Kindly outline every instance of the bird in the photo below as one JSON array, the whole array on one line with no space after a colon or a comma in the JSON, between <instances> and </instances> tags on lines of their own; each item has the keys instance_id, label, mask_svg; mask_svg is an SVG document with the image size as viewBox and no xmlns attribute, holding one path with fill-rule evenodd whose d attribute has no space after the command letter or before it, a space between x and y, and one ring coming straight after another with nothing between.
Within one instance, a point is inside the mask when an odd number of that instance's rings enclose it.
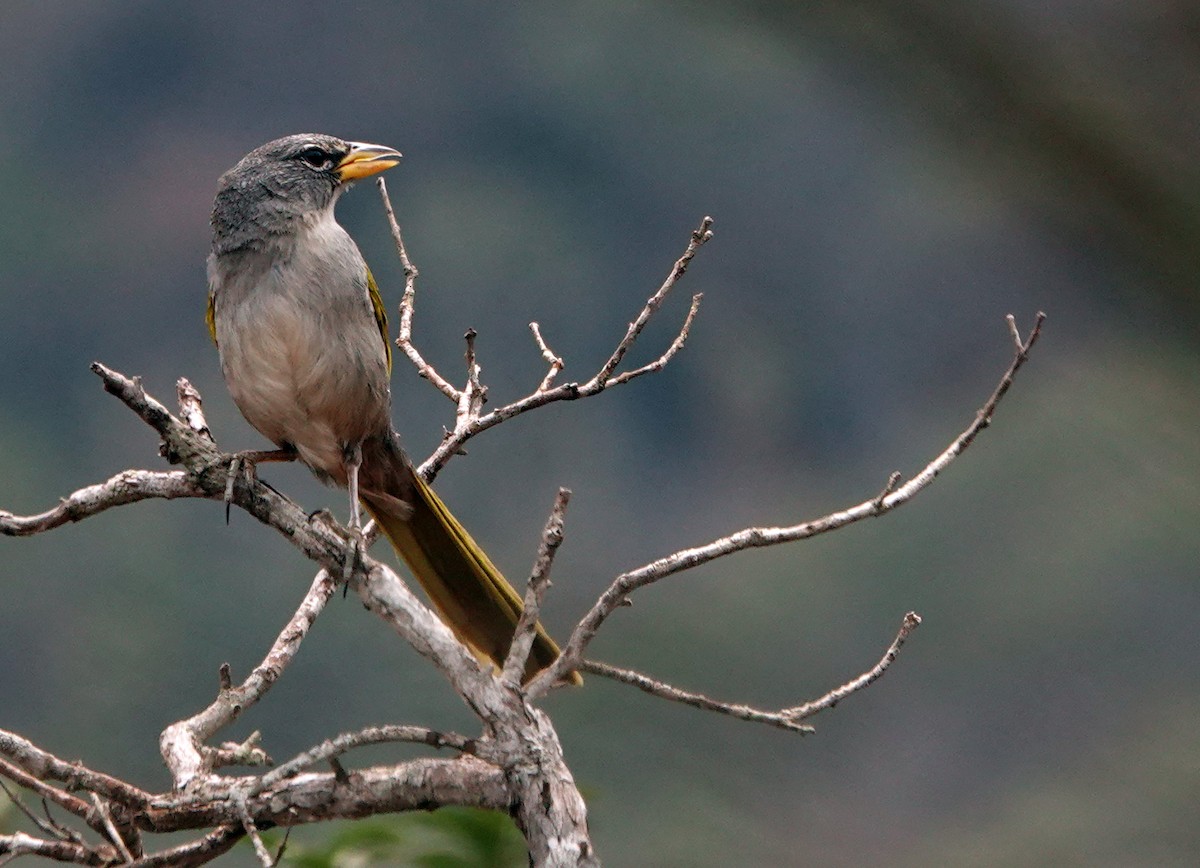
<instances>
[{"instance_id":1,"label":"bird","mask_svg":"<svg viewBox=\"0 0 1200 868\"><path fill-rule=\"evenodd\" d=\"M386 313L378 286L356 243L337 221L334 212L338 199L353 183L398 165L402 154L389 147L308 133L282 137L252 150L220 177L211 216L212 242L207 264L208 294L207 323L231 397L249 424L275 445L277 449L244 453L252 462L299 459L322 481L349 489L351 532L359 533L362 503L424 590L442 619L479 659L502 667L523 607L522 599L432 489L416 472L392 423L390 377L392 356ZM559 648L540 623L523 677L526 682L558 658ZM580 675L571 673L569 682L580 683Z\"/></svg>"}]
</instances>

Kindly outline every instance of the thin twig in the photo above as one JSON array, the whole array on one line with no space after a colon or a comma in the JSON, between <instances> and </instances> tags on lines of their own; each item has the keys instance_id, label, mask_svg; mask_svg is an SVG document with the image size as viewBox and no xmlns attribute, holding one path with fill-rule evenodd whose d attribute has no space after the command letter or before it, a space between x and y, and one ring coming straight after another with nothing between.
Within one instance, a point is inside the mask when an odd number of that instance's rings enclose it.
<instances>
[{"instance_id":1,"label":"thin twig","mask_svg":"<svg viewBox=\"0 0 1200 868\"><path fill-rule=\"evenodd\" d=\"M632 591L724 556L749 549L806 539L899 507L921 492L959 455L972 443L980 431L988 425L998 403L1008 390L1040 334L1045 315L1039 312L1028 340L1023 343L1017 340L1014 356L996 388L970 425L943 451L913 478L881 498L877 496L855 506L801 524L785 527L750 527L700 546L679 551L617 577L575 627L558 660L538 675L526 688L532 697L543 695L570 670L579 668L586 648L607 618L626 602Z\"/></svg>"},{"instance_id":2,"label":"thin twig","mask_svg":"<svg viewBox=\"0 0 1200 868\"><path fill-rule=\"evenodd\" d=\"M52 821L48 813L48 806L44 797L41 804L47 808L47 818L43 819L31 811L24 803L17 793L13 792L4 781L0 778L0 789L14 806L41 831L52 836L65 839L69 836L77 843L83 843L75 833L60 826ZM5 767L12 767L5 763Z\"/></svg>"},{"instance_id":3,"label":"thin twig","mask_svg":"<svg viewBox=\"0 0 1200 868\"><path fill-rule=\"evenodd\" d=\"M86 801L50 785L8 761L0 759L0 775L38 794L42 799L44 805L48 801L85 821L93 829L103 835L104 831L103 825ZM62 831L56 829L54 833L63 838ZM65 836L75 840L76 836L72 834ZM47 820L50 814L47 809Z\"/></svg>"},{"instance_id":4,"label":"thin twig","mask_svg":"<svg viewBox=\"0 0 1200 868\"><path fill-rule=\"evenodd\" d=\"M592 384L601 389L611 384L610 379L628 351L633 345L653 314L658 310L678 281L684 274L699 248L712 238L712 217L705 216L697 229L693 231L691 238L683 254L677 261L659 289L649 300L638 316L630 325L625 335L611 355L587 386L582 387L585 392Z\"/></svg>"},{"instance_id":5,"label":"thin twig","mask_svg":"<svg viewBox=\"0 0 1200 868\"><path fill-rule=\"evenodd\" d=\"M801 720L812 716L827 708L831 708L847 696L868 686L882 676L898 655L900 649L909 636L923 621L916 612L907 612L895 638L878 663L858 677L814 700L795 707L784 709L780 713L793 720Z\"/></svg>"},{"instance_id":6,"label":"thin twig","mask_svg":"<svg viewBox=\"0 0 1200 868\"><path fill-rule=\"evenodd\" d=\"M273 858L267 849L260 835L257 827L249 811L245 794L241 793L234 796L234 802L240 816L243 828L250 837L256 854L261 864L266 868L271 868L274 864Z\"/></svg>"},{"instance_id":7,"label":"thin twig","mask_svg":"<svg viewBox=\"0 0 1200 868\"><path fill-rule=\"evenodd\" d=\"M804 734L815 731L811 726L799 724L783 716L778 712L759 709L743 704L717 701L702 694L683 690L657 680L638 672L589 659L583 662L580 668L589 673L612 679L638 688L654 696L694 707L727 715L746 721L765 723L783 729Z\"/></svg>"},{"instance_id":8,"label":"thin twig","mask_svg":"<svg viewBox=\"0 0 1200 868\"><path fill-rule=\"evenodd\" d=\"M274 864L278 864L281 862L287 847L291 831L291 827L288 827L285 831L282 839L276 851L274 858Z\"/></svg>"},{"instance_id":9,"label":"thin twig","mask_svg":"<svg viewBox=\"0 0 1200 868\"><path fill-rule=\"evenodd\" d=\"M451 748L466 754L479 755L481 740L467 737L451 732L441 732L424 727L404 725L386 725L366 728L329 739L305 751L261 777L248 792L248 796L252 797L294 776L311 765L331 760L355 748L371 745L389 743L413 743L439 748Z\"/></svg>"},{"instance_id":10,"label":"thin twig","mask_svg":"<svg viewBox=\"0 0 1200 868\"><path fill-rule=\"evenodd\" d=\"M52 841L37 838L22 832L15 832L8 835L0 835L0 866L22 855L37 855L55 861L94 865L109 864L118 857L117 850L105 845L94 848L72 842L58 840Z\"/></svg>"},{"instance_id":11,"label":"thin twig","mask_svg":"<svg viewBox=\"0 0 1200 868\"><path fill-rule=\"evenodd\" d=\"M148 855L138 860L135 864L138 868L179 868L179 866L198 866L214 860L232 848L245 834L245 830L240 822L220 825L199 839Z\"/></svg>"},{"instance_id":12,"label":"thin twig","mask_svg":"<svg viewBox=\"0 0 1200 868\"><path fill-rule=\"evenodd\" d=\"M405 288L400 306L400 319L397 345L405 354L421 376L428 380L452 401L457 404L460 398L458 390L438 373L434 367L425 360L412 342L412 325L415 306L415 282L419 272L409 257L403 241L402 234L389 198L385 181L381 176L377 181L391 233L405 274Z\"/></svg>"},{"instance_id":13,"label":"thin twig","mask_svg":"<svg viewBox=\"0 0 1200 868\"><path fill-rule=\"evenodd\" d=\"M700 303L703 297L703 293L695 293L692 298L692 302L684 322L678 334L665 353L656 360L631 371L627 371L609 379L606 385L611 386L619 385L640 376L662 370L683 347L689 336L692 324L698 312Z\"/></svg>"},{"instance_id":14,"label":"thin twig","mask_svg":"<svg viewBox=\"0 0 1200 868\"><path fill-rule=\"evenodd\" d=\"M550 583L550 573L555 555L562 542L565 513L571 494L569 489L559 488L552 509L545 525L538 553L529 578L523 605L503 667L502 678L512 685L519 685L535 638L541 604L546 590Z\"/></svg>"},{"instance_id":15,"label":"thin twig","mask_svg":"<svg viewBox=\"0 0 1200 868\"><path fill-rule=\"evenodd\" d=\"M107 833L108 838L118 849L127 864L133 862L133 858L112 820L110 813L97 794L92 792L91 799Z\"/></svg>"},{"instance_id":16,"label":"thin twig","mask_svg":"<svg viewBox=\"0 0 1200 868\"><path fill-rule=\"evenodd\" d=\"M17 769L0 759L0 773L21 785L31 788L77 816L87 817L92 810L84 801L44 784L47 779L68 783L74 787L91 791L130 808L144 808L151 799L150 794L124 781L91 769L78 762L67 762L37 746L23 737L5 730L0 730L0 756L7 757Z\"/></svg>"},{"instance_id":17,"label":"thin twig","mask_svg":"<svg viewBox=\"0 0 1200 868\"><path fill-rule=\"evenodd\" d=\"M191 717L168 726L160 736L160 749L177 786L182 787L198 775L214 767L217 760L229 758L203 745L204 741L233 721L262 698L277 680L296 654L308 631L336 589L337 583L333 581L328 570L318 572L301 603L262 660L240 685L223 689L208 707Z\"/></svg>"},{"instance_id":18,"label":"thin twig","mask_svg":"<svg viewBox=\"0 0 1200 868\"><path fill-rule=\"evenodd\" d=\"M467 382L465 387L460 393L456 415L459 420L469 420L478 417L482 407L486 401L487 391L480 381L481 369L478 363L475 343L478 335L474 328L468 328L464 335L466 347L464 355L467 373Z\"/></svg>"},{"instance_id":19,"label":"thin twig","mask_svg":"<svg viewBox=\"0 0 1200 868\"><path fill-rule=\"evenodd\" d=\"M226 742L217 747L206 747L204 752L211 768L216 769L234 766L247 767L268 766L273 765L273 760L259 744L262 732L256 730L241 742Z\"/></svg>"},{"instance_id":20,"label":"thin twig","mask_svg":"<svg viewBox=\"0 0 1200 868\"><path fill-rule=\"evenodd\" d=\"M548 371L535 391L542 392L550 388L555 378L565 368L565 361L552 352L541 333L540 326L536 321L531 321L529 326L543 360L549 365Z\"/></svg>"},{"instance_id":21,"label":"thin twig","mask_svg":"<svg viewBox=\"0 0 1200 868\"><path fill-rule=\"evenodd\" d=\"M387 192L385 179L380 175L377 180L391 232L406 279L406 283L412 283L419 274L418 270L409 258L398 223Z\"/></svg>"},{"instance_id":22,"label":"thin twig","mask_svg":"<svg viewBox=\"0 0 1200 868\"><path fill-rule=\"evenodd\" d=\"M594 376L583 384L572 382L551 386L556 373L553 366L534 391L523 397L483 414L481 401L474 412L464 412L464 395L456 390L437 386L457 403L455 427L416 471L429 483L453 456L462 452L464 444L473 437L511 418L550 403L593 396L610 387L622 384L642 375L660 370L677 354L686 341L702 296L695 295L681 329L665 353L658 359L640 368L621 374L614 373L650 319L661 307L667 296L683 275L699 248L712 237L712 218L705 217L693 232L683 254L674 264L666 279L649 298L616 347ZM405 322L402 315L401 332L402 342L411 339L411 300L406 289L404 306L409 318L409 329L405 332ZM418 354L410 355L423 377L436 374ZM549 356L561 361L540 338L540 330L533 329L544 359ZM469 382L466 391L472 390Z\"/></svg>"},{"instance_id":23,"label":"thin twig","mask_svg":"<svg viewBox=\"0 0 1200 868\"><path fill-rule=\"evenodd\" d=\"M883 504L886 497L895 491L902 477L901 471L893 471L890 475L884 487L873 501L873 503L876 514L882 514L883 510Z\"/></svg>"},{"instance_id":24,"label":"thin twig","mask_svg":"<svg viewBox=\"0 0 1200 868\"><path fill-rule=\"evenodd\" d=\"M811 733L815 730L801 721L835 705L847 696L868 686L880 677L895 660L903 643L921 622L920 617L911 611L904 618L898 634L879 662L869 670L856 678L816 699L798 706L772 711L741 704L718 701L699 693L683 690L635 671L592 660L585 661L582 667L585 671L631 685L657 697L752 722L756 722L803 734Z\"/></svg>"}]
</instances>

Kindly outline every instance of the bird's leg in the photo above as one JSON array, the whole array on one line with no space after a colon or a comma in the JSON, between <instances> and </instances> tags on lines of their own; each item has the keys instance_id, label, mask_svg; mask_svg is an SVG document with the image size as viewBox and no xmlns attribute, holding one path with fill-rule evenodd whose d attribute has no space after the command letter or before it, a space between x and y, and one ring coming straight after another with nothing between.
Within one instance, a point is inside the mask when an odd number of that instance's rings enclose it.
<instances>
[{"instance_id":1,"label":"bird's leg","mask_svg":"<svg viewBox=\"0 0 1200 868\"><path fill-rule=\"evenodd\" d=\"M350 500L350 528L361 532L362 525L359 498L359 472L362 461L362 446L361 441L345 447L344 456L347 474Z\"/></svg>"},{"instance_id":2,"label":"bird's leg","mask_svg":"<svg viewBox=\"0 0 1200 868\"><path fill-rule=\"evenodd\" d=\"M359 473L362 462L362 445L360 441L345 446L344 455L350 501L350 516L349 527L350 535L344 572L344 580L348 589L349 579L359 561L363 540L360 503L359 498Z\"/></svg>"},{"instance_id":3,"label":"bird's leg","mask_svg":"<svg viewBox=\"0 0 1200 868\"><path fill-rule=\"evenodd\" d=\"M235 483L239 472L244 471L248 481L254 480L256 467L259 463L296 461L298 457L296 449L289 444L274 450L249 450L233 453L229 465L225 494L225 511L226 523L229 523Z\"/></svg>"}]
</instances>

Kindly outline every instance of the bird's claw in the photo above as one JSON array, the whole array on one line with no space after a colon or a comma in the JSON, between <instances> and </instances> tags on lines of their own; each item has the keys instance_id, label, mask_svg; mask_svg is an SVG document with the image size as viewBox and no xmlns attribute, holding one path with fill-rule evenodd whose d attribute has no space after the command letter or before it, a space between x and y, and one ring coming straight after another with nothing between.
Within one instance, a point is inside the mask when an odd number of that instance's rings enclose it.
<instances>
[{"instance_id":1,"label":"bird's claw","mask_svg":"<svg viewBox=\"0 0 1200 868\"><path fill-rule=\"evenodd\" d=\"M238 473L243 473L248 484L254 483L257 479L256 473L258 462L282 462L298 460L297 451L289 446L273 450L250 450L234 453L230 456L224 498L226 523L229 524L231 508Z\"/></svg>"},{"instance_id":2,"label":"bird's claw","mask_svg":"<svg viewBox=\"0 0 1200 868\"><path fill-rule=\"evenodd\" d=\"M342 581L343 585L343 599L347 596L349 586L355 572L362 562L362 556L365 549L363 532L361 528L350 526L347 540L346 553L343 565Z\"/></svg>"},{"instance_id":3,"label":"bird's claw","mask_svg":"<svg viewBox=\"0 0 1200 868\"><path fill-rule=\"evenodd\" d=\"M345 538L346 542L341 574L339 580L343 587L343 597L347 593L350 581L362 561L362 556L366 547L363 529L352 525L344 527L338 523L334 515L326 508L321 508L309 514L309 522L320 523L333 532Z\"/></svg>"}]
</instances>

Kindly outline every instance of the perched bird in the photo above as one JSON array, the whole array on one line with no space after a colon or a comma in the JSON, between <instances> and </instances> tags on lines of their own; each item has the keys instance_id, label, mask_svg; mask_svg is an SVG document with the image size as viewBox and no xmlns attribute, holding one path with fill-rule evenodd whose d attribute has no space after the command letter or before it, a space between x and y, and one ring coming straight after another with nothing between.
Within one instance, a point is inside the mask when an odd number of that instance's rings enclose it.
<instances>
[{"instance_id":1,"label":"perched bird","mask_svg":"<svg viewBox=\"0 0 1200 868\"><path fill-rule=\"evenodd\" d=\"M352 527L358 528L360 499L420 583L448 626L482 658L503 664L523 601L428 485L417 476L392 425L390 388L391 348L384 306L374 279L356 244L334 218L335 203L352 182L396 166L402 155L391 148L302 133L272 141L250 152L220 178L212 214L212 245L208 263L208 324L230 393L247 421L278 447L278 452L258 454L260 460L300 458L321 480L350 489ZM525 680L557 658L558 647L539 624Z\"/></svg>"}]
</instances>

